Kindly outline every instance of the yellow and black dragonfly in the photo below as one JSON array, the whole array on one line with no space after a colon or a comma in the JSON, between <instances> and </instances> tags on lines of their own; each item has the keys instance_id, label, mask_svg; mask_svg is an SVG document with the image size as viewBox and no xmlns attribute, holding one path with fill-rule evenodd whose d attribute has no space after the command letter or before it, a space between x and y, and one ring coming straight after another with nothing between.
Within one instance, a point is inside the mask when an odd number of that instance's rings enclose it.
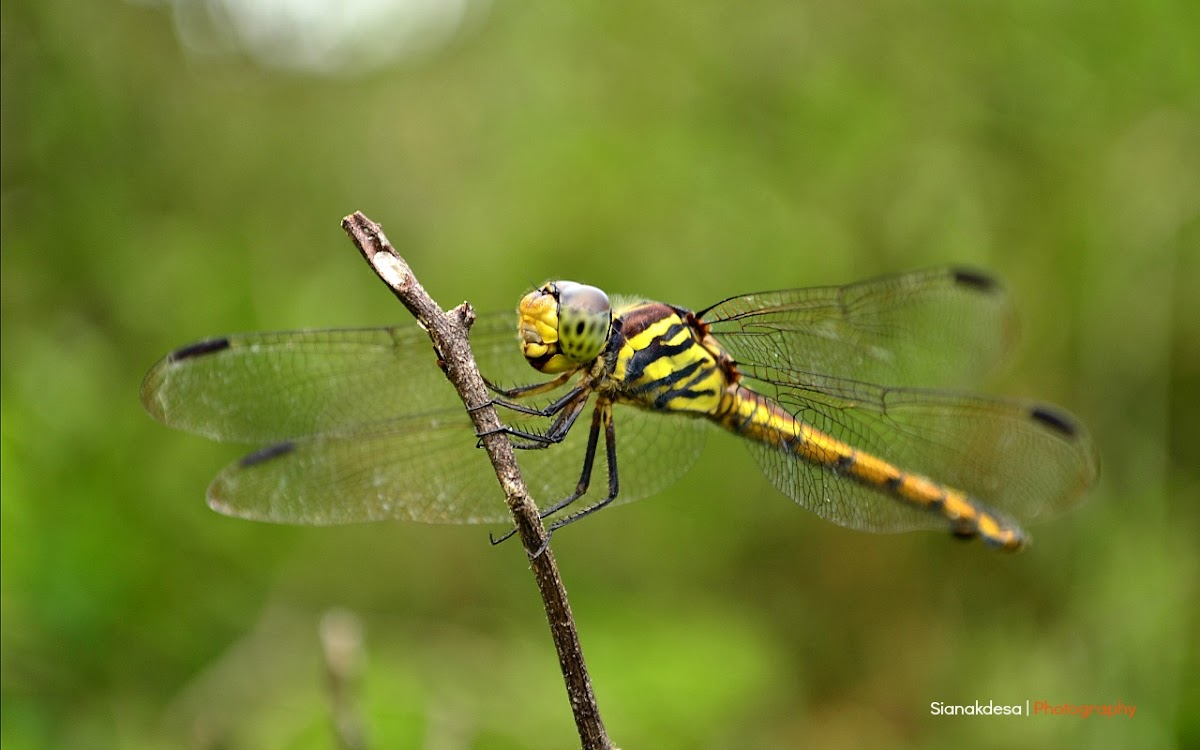
<instances>
[{"instance_id":1,"label":"yellow and black dragonfly","mask_svg":"<svg viewBox=\"0 0 1200 750\"><path fill-rule=\"evenodd\" d=\"M1039 520L1079 502L1098 476L1094 444L1078 421L1057 406L974 395L957 389L977 381L997 366L1013 342L1013 313L999 284L981 272L945 267L841 286L787 290L732 297L699 312L641 299L613 299L595 287L569 282L550 282L522 298L517 312L479 317L471 332L472 349L494 390L531 491L559 526L603 506L643 498L678 480L696 461L709 423L741 436L774 486L802 506L839 525L876 533L938 527L1012 551L1028 541L1018 522ZM425 332L414 326L245 334L202 341L173 352L150 369L140 393L146 409L163 423L217 440L266 445L225 469L208 488L209 504L222 513L266 521L322 525L396 519L435 523L503 523L508 512L463 406L437 366ZM526 385L531 367L553 378ZM590 427L574 425L590 409Z\"/></svg>"}]
</instances>

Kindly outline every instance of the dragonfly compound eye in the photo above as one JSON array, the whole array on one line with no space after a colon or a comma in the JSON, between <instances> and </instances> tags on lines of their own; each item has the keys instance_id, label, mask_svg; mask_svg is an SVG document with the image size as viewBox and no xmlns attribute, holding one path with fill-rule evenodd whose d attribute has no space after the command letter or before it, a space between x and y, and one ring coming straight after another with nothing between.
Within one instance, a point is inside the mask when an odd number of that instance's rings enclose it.
<instances>
[{"instance_id":1,"label":"dragonfly compound eye","mask_svg":"<svg viewBox=\"0 0 1200 750\"><path fill-rule=\"evenodd\" d=\"M598 288L571 282L559 282L556 286L559 293L558 316L559 349L572 362L579 364L590 362L600 354L608 338L612 315L611 305L606 294Z\"/></svg>"},{"instance_id":2,"label":"dragonfly compound eye","mask_svg":"<svg viewBox=\"0 0 1200 750\"><path fill-rule=\"evenodd\" d=\"M550 282L525 296L518 307L520 339L524 356L535 369L545 373L561 373L575 368L594 359L604 347L611 323L611 308L606 294L597 288L570 282Z\"/></svg>"}]
</instances>

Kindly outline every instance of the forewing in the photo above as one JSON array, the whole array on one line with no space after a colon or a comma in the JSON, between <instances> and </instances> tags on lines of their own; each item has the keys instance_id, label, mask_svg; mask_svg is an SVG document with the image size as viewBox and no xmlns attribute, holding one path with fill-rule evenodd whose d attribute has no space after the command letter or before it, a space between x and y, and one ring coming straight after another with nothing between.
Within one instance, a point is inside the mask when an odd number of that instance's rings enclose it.
<instances>
[{"instance_id":1,"label":"forewing","mask_svg":"<svg viewBox=\"0 0 1200 750\"><path fill-rule=\"evenodd\" d=\"M1010 304L998 283L980 272L942 267L835 287L820 287L751 294L726 300L700 314L714 334L739 364L794 368L803 371L899 386L957 387L972 384L997 367L1009 350L1015 338L1016 324Z\"/></svg>"},{"instance_id":2,"label":"forewing","mask_svg":"<svg viewBox=\"0 0 1200 750\"><path fill-rule=\"evenodd\" d=\"M417 414L464 411L460 401L439 367L428 335L415 324L399 327L240 334L197 343L170 354L153 367L142 383L141 400L151 415L168 425L225 442L268 443L314 435L352 433L357 425L372 425ZM512 374L518 364L533 374L520 355L512 314L481 315L470 336L478 358Z\"/></svg>"}]
</instances>

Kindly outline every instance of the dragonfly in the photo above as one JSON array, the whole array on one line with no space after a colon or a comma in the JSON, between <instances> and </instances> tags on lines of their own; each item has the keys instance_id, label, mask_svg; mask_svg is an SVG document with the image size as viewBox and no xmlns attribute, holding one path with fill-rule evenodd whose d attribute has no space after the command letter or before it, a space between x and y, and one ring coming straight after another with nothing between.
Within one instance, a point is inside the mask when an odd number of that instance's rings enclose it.
<instances>
[{"instance_id":1,"label":"dragonfly","mask_svg":"<svg viewBox=\"0 0 1200 750\"><path fill-rule=\"evenodd\" d=\"M1044 520L1079 503L1099 477L1096 449L1081 422L1060 407L1034 401L979 395L966 389L994 371L1014 346L1015 315L1001 284L984 272L947 266L842 285L736 295L699 311L635 297L610 297L597 287L567 281L549 282L523 296L516 312L480 315L471 330L471 345L534 497L552 501L543 513L553 530L602 508L651 496L680 479L695 463L713 426L740 437L774 487L797 504L836 524L876 534L936 528L1010 552L1030 541L1022 524ZM207 489L209 506L228 515L278 523L325 525L391 520L454 524L499 524L510 517L464 406L441 371L424 330L408 326L240 334L209 339L180 348L155 364L142 383L141 400L150 415L167 425L220 441L261 446L222 471Z\"/></svg>"}]
</instances>

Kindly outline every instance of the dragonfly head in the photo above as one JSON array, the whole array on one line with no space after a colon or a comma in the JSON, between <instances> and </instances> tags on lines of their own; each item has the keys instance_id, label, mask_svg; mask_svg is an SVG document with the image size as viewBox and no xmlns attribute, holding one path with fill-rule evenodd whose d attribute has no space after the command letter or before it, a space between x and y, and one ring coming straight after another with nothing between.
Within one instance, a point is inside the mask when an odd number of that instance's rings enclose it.
<instances>
[{"instance_id":1,"label":"dragonfly head","mask_svg":"<svg viewBox=\"0 0 1200 750\"><path fill-rule=\"evenodd\" d=\"M611 306L606 294L598 288L568 281L558 281L548 283L524 296L518 306L519 332L524 356L534 368L544 373L559 373L571 370L596 358L602 351L608 339L612 316Z\"/></svg>"}]
</instances>

